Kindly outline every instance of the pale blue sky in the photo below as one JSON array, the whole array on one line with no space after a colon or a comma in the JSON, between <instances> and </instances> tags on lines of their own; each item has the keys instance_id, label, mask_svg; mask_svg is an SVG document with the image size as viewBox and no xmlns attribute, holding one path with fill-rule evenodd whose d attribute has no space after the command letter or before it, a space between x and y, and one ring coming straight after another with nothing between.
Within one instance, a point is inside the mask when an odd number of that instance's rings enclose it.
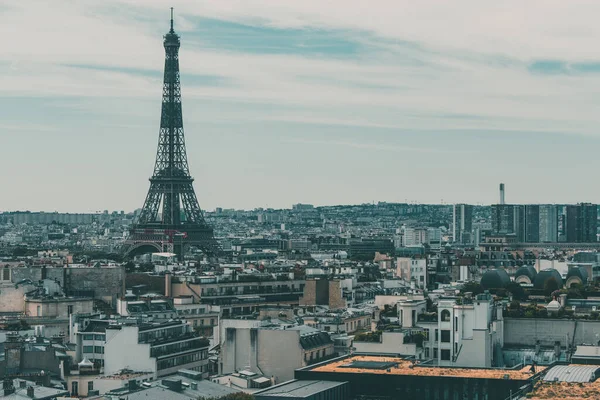
<instances>
[{"instance_id":1,"label":"pale blue sky","mask_svg":"<svg viewBox=\"0 0 600 400\"><path fill-rule=\"evenodd\" d=\"M477 0L455 1L400 1L234 0L207 1L189 0L17 1L0 1L2 49L0 53L0 189L0 209L61 211L132 210L143 205L153 167L159 125L163 60L162 36L168 29L169 6L175 6L175 28L182 38L181 63L184 122L190 166L201 207L208 210L217 208L290 207L292 203L336 204L388 201L495 203L499 181L506 183L509 202L600 202L600 190L594 177L600 140L600 28L596 20L600 7L597 1L506 1L499 4Z\"/></svg>"}]
</instances>

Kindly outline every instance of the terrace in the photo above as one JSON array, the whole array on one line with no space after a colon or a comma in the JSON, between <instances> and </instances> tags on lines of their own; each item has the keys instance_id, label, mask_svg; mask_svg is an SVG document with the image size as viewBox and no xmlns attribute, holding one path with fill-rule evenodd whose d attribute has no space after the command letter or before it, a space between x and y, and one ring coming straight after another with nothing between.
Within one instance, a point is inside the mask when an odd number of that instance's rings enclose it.
<instances>
[{"instance_id":1,"label":"terrace","mask_svg":"<svg viewBox=\"0 0 600 400\"><path fill-rule=\"evenodd\" d=\"M530 367L528 366L518 369L469 368L447 367L422 366L411 360L397 357L369 356L353 356L348 358L344 358L327 364L315 366L311 371L324 372L366 374L401 375L410 376L426 376L486 379L505 380L518 380L523 381L528 380L534 375L530 371ZM536 373L543 371L546 367L537 367Z\"/></svg>"}]
</instances>

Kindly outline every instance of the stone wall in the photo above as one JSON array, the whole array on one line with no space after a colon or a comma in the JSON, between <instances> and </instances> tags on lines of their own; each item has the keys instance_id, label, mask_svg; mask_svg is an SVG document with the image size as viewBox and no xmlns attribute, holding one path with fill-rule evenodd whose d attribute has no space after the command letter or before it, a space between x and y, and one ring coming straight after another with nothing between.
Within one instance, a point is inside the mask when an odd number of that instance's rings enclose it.
<instances>
[{"instance_id":1,"label":"stone wall","mask_svg":"<svg viewBox=\"0 0 600 400\"><path fill-rule=\"evenodd\" d=\"M568 336L569 343L573 343L573 336L575 335L574 344L597 344L600 339L600 321L572 320L564 319L511 318L504 318L504 345L535 346L538 339L541 346L553 346L555 341L559 341L564 348Z\"/></svg>"},{"instance_id":2,"label":"stone wall","mask_svg":"<svg viewBox=\"0 0 600 400\"><path fill-rule=\"evenodd\" d=\"M68 294L75 295L84 295L85 292L94 293L95 298L101 299L111 304L116 304L116 299L124 295L125 291L125 268L121 266L113 267L105 267L79 266L66 268L60 267L49 267L32 266L28 267L16 267L12 269L11 273L12 282L16 283L28 278L34 282L44 279L49 279L58 281Z\"/></svg>"},{"instance_id":3,"label":"stone wall","mask_svg":"<svg viewBox=\"0 0 600 400\"><path fill-rule=\"evenodd\" d=\"M23 312L25 308L24 304L25 298L25 293L34 289L34 285L21 285L15 289L15 285L11 283L0 283L0 312Z\"/></svg>"},{"instance_id":4,"label":"stone wall","mask_svg":"<svg viewBox=\"0 0 600 400\"><path fill-rule=\"evenodd\" d=\"M308 306L321 305L328 305L330 300L330 282L326 279L310 279L306 281L304 288L303 294L299 301L300 305ZM338 284L339 287L339 281Z\"/></svg>"},{"instance_id":5,"label":"stone wall","mask_svg":"<svg viewBox=\"0 0 600 400\"><path fill-rule=\"evenodd\" d=\"M335 280L333 281L329 281L328 290L328 304L331 310L346 308L347 306L345 299L342 296L342 291L340 281Z\"/></svg>"}]
</instances>

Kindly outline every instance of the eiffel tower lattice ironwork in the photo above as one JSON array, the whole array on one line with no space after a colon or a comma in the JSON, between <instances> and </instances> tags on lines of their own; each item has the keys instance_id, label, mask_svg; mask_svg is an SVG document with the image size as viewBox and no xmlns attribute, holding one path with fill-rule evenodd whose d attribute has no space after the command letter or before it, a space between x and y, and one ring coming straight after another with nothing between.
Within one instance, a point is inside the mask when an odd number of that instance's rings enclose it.
<instances>
[{"instance_id":1,"label":"eiffel tower lattice ironwork","mask_svg":"<svg viewBox=\"0 0 600 400\"><path fill-rule=\"evenodd\" d=\"M173 251L182 256L184 246L190 245L198 247L208 255L214 256L220 252L220 248L213 234L213 230L206 222L193 187L193 179L190 175L185 145L182 112L179 61L180 38L173 29L173 13L171 8L171 29L164 37L165 59L163 93L160 128L158 147L153 175L150 179L150 187L143 207L124 246L127 253L139 252L144 247L152 246L159 251Z\"/></svg>"}]
</instances>

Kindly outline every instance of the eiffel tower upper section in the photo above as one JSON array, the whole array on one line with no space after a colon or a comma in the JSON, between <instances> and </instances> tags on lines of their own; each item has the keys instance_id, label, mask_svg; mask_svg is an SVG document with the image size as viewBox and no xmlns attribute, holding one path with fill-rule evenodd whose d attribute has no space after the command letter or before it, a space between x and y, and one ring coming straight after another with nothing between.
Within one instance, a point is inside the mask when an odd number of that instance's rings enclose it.
<instances>
[{"instance_id":1,"label":"eiffel tower upper section","mask_svg":"<svg viewBox=\"0 0 600 400\"><path fill-rule=\"evenodd\" d=\"M180 37L174 32L172 9L171 12L171 29L164 37L165 59L161 117L157 154L153 175L150 179L150 187L143 207L128 241L128 252L145 244L153 246L161 251L165 251L165 244L173 246L173 236L178 234L180 245L187 244L196 245L209 254L218 253L218 245L214 238L212 228L207 225L195 194L189 169L185 145L182 111L179 60Z\"/></svg>"}]
</instances>

